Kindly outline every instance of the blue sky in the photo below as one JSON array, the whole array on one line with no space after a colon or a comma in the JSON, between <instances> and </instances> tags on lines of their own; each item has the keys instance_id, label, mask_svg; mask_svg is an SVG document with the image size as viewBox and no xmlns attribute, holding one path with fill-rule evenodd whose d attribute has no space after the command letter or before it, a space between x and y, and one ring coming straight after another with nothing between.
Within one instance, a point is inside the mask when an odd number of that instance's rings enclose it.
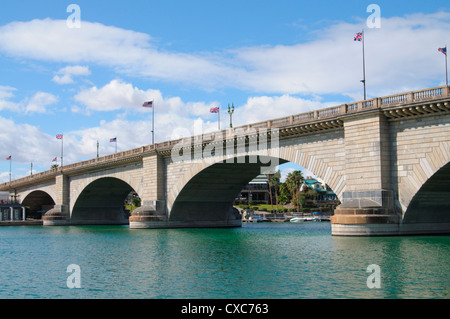
<instances>
[{"instance_id":1,"label":"blue sky","mask_svg":"<svg viewBox=\"0 0 450 319\"><path fill-rule=\"evenodd\" d=\"M366 34L366 74L368 98L428 87L443 85L445 80L443 55L436 50L450 42L450 7L447 1L361 1L239 0L92 1L18 1L3 2L0 17L0 182L9 180L9 162L6 157L12 155L13 179L28 175L33 162L33 173L49 169L54 157L60 157L61 147L54 135L64 133L64 164L95 157L97 140L101 156L115 152L115 145L108 140L116 136L118 152L151 143L151 111L140 106L144 100L155 100L155 142L194 133L194 126L209 132L217 128L217 116L208 112L211 106L221 106L221 128L228 126L227 104L234 103L233 125L238 125L265 120L362 99L361 44L353 41L353 35L364 27ZM366 22L373 12L366 12L370 3L380 7L380 28L370 28ZM66 22L74 11L66 12L70 3L80 7L80 28L70 28Z\"/></svg>"}]
</instances>

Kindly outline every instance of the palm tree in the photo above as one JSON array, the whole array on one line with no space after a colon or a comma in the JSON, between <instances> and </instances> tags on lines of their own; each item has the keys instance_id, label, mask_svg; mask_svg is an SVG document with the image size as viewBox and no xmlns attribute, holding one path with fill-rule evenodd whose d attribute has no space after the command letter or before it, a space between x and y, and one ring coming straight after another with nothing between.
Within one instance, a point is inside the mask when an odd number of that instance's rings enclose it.
<instances>
[{"instance_id":1,"label":"palm tree","mask_svg":"<svg viewBox=\"0 0 450 319\"><path fill-rule=\"evenodd\" d=\"M276 204L276 211L278 214L278 190L280 182L281 173L278 169L278 171L272 175L271 176L269 180L270 189L274 188L275 192ZM272 195L271 197L271 203L272 201ZM273 204L272 206L272 212L273 210Z\"/></svg>"},{"instance_id":2,"label":"palm tree","mask_svg":"<svg viewBox=\"0 0 450 319\"><path fill-rule=\"evenodd\" d=\"M297 211L298 213L299 205L299 199L297 195L300 187L302 183L304 180L304 178L301 171L297 170L288 174L286 179L286 183L289 189L292 193L293 194L292 199L296 198L297 200Z\"/></svg>"},{"instance_id":3,"label":"palm tree","mask_svg":"<svg viewBox=\"0 0 450 319\"><path fill-rule=\"evenodd\" d=\"M273 175L269 174L266 174L266 176L269 182L268 185L268 189L270 198L271 208L272 213L273 211L273 205L272 190L272 186L273 186L271 182L271 176Z\"/></svg>"}]
</instances>

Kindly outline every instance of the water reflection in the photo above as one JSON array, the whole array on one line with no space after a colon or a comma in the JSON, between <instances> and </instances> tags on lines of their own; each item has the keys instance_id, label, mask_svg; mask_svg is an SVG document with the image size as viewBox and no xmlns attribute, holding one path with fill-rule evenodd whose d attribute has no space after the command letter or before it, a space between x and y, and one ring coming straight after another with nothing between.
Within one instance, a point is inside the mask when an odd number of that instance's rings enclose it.
<instances>
[{"instance_id":1,"label":"water reflection","mask_svg":"<svg viewBox=\"0 0 450 319\"><path fill-rule=\"evenodd\" d=\"M367 298L381 297L386 298L443 298L448 297L450 290L450 253L449 249L450 237L446 236L441 237L435 236L417 236L413 237L373 237L365 238L333 237L333 245L335 253L335 265L346 265L349 272L356 272L363 269L372 263L380 266L381 270L382 288L378 290L372 290L365 292ZM365 274L366 278L370 274Z\"/></svg>"},{"instance_id":2,"label":"water reflection","mask_svg":"<svg viewBox=\"0 0 450 319\"><path fill-rule=\"evenodd\" d=\"M260 223L233 229L181 229L131 230L125 226L16 227L0 229L0 267L0 298L291 298L449 298L449 277L450 237L332 237L329 223L294 224ZM73 263L81 267L82 289L68 289L66 285L66 267ZM369 289L365 283L369 274L366 270L372 263L381 267L381 289Z\"/></svg>"}]
</instances>

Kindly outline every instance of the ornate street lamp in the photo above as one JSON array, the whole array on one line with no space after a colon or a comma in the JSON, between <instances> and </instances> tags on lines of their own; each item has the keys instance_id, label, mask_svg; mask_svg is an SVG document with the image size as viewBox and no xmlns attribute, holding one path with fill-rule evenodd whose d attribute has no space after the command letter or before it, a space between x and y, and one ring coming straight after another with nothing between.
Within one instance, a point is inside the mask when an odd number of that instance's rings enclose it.
<instances>
[{"instance_id":1,"label":"ornate street lamp","mask_svg":"<svg viewBox=\"0 0 450 319\"><path fill-rule=\"evenodd\" d=\"M232 103L231 109L228 103L228 113L230 116L230 128L232 128L232 115L234 111L234 103Z\"/></svg>"}]
</instances>

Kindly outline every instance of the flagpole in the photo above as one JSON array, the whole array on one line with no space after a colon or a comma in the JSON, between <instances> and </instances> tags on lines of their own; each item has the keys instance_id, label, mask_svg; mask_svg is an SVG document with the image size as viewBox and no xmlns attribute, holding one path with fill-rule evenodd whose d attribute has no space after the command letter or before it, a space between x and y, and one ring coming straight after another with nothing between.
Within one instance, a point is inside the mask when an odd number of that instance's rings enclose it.
<instances>
[{"instance_id":1,"label":"flagpole","mask_svg":"<svg viewBox=\"0 0 450 319\"><path fill-rule=\"evenodd\" d=\"M60 136L62 136L61 139L61 169L63 166L63 135Z\"/></svg>"},{"instance_id":2,"label":"flagpole","mask_svg":"<svg viewBox=\"0 0 450 319\"><path fill-rule=\"evenodd\" d=\"M154 110L155 106L153 102L154 102L153 100L151 101L144 102L143 107L151 107L152 109L152 131L151 129L152 137L152 144L154 144L154 116L155 112Z\"/></svg>"},{"instance_id":3,"label":"flagpole","mask_svg":"<svg viewBox=\"0 0 450 319\"><path fill-rule=\"evenodd\" d=\"M448 76L447 61L447 45L445 45L445 85L448 86Z\"/></svg>"},{"instance_id":4,"label":"flagpole","mask_svg":"<svg viewBox=\"0 0 450 319\"><path fill-rule=\"evenodd\" d=\"M115 153L117 153L117 136L115 139Z\"/></svg>"},{"instance_id":5,"label":"flagpole","mask_svg":"<svg viewBox=\"0 0 450 319\"><path fill-rule=\"evenodd\" d=\"M12 174L12 156L10 156L10 174L9 175L10 179L10 183L11 185L12 176L11 178Z\"/></svg>"},{"instance_id":6,"label":"flagpole","mask_svg":"<svg viewBox=\"0 0 450 319\"><path fill-rule=\"evenodd\" d=\"M219 105L218 112L218 129L220 132L220 107Z\"/></svg>"},{"instance_id":7,"label":"flagpole","mask_svg":"<svg viewBox=\"0 0 450 319\"><path fill-rule=\"evenodd\" d=\"M362 41L363 59L363 80L360 82L363 82L364 92L364 100L366 100L366 87L365 70L365 49L364 40L365 36L364 33L364 29L362 29Z\"/></svg>"},{"instance_id":8,"label":"flagpole","mask_svg":"<svg viewBox=\"0 0 450 319\"><path fill-rule=\"evenodd\" d=\"M152 144L154 144L154 111L155 107L154 103L152 103Z\"/></svg>"}]
</instances>

